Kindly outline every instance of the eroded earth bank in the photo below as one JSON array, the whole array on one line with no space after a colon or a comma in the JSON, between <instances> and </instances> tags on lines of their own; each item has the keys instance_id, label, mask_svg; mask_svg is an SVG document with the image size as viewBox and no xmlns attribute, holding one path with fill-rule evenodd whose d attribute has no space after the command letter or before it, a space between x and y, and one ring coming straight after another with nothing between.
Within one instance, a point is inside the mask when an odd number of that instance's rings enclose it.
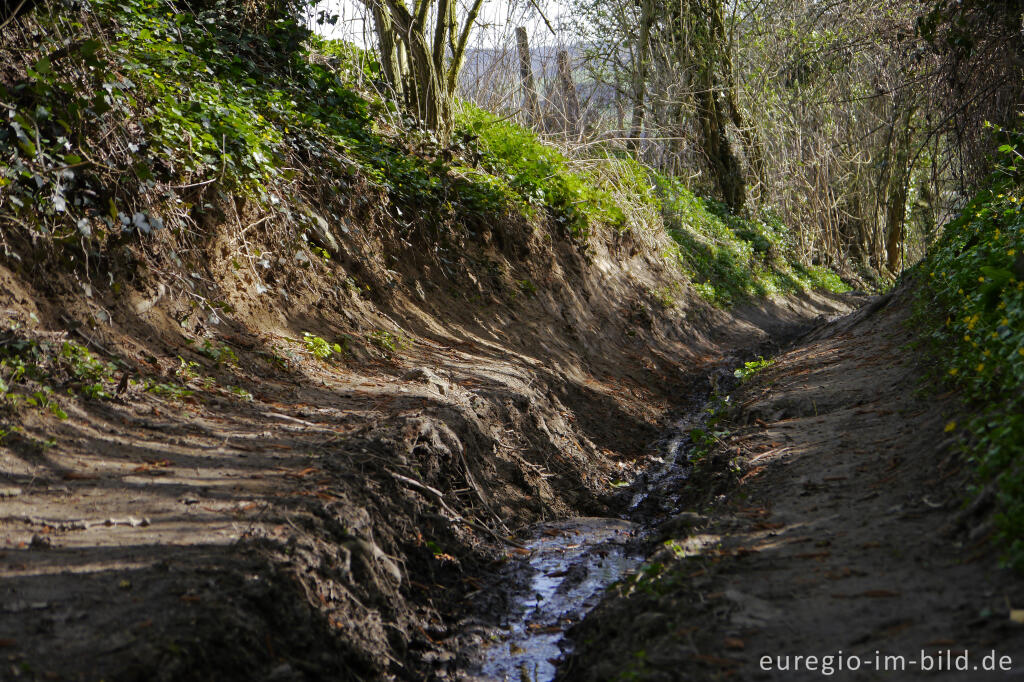
<instances>
[{"instance_id":1,"label":"eroded earth bank","mask_svg":"<svg viewBox=\"0 0 1024 682\"><path fill-rule=\"evenodd\" d=\"M223 205L208 215L209 238L193 246L192 261L206 264L186 274L174 266L172 245L157 240L125 246L109 267L119 284L54 275L41 254L32 266L10 260L0 268L3 359L40 395L8 415L0 453L0 562L2 671L5 678L89 680L160 679L431 679L455 675L462 640L453 628L467 619L487 581L524 555L522 532L538 522L581 516L615 516L621 509L619 486L661 454L659 440L692 394L706 389L708 368L734 364L771 340L793 335L819 317L847 310L850 301L810 294L725 313L686 295L667 301L655 292L688 287L651 245L612 230L593 235L587 249L517 217L495 222L459 254L412 248L370 229L339 243L327 264L242 267L229 256L254 215L229 220L239 206Z\"/></svg>"},{"instance_id":2,"label":"eroded earth bank","mask_svg":"<svg viewBox=\"0 0 1024 682\"><path fill-rule=\"evenodd\" d=\"M13 679L569 679L816 679L827 656L856 656L868 670L877 655L904 657L905 675L947 651L1023 659L1021 627L1008 616L1024 599L1018 580L995 568L988 494L962 505L970 473L946 427L958 404L921 383L923 356L913 351L906 288L886 297L803 295L722 312L692 296L665 303L655 292L685 286L650 246L611 231L594 236L589 252L512 221L446 271L416 253L342 255L324 271L283 269L272 294L249 285L210 244L200 290L225 302L216 314L191 304L192 283L175 288L156 276L138 276L130 289L92 287L25 268L3 269L4 360L40 387L3 439L0 641L4 676ZM779 656L816 656L818 670L783 671ZM737 382L732 371L758 355L775 360ZM928 673L939 679L980 679L974 669ZM856 673L882 679L893 671Z\"/></svg>"}]
</instances>

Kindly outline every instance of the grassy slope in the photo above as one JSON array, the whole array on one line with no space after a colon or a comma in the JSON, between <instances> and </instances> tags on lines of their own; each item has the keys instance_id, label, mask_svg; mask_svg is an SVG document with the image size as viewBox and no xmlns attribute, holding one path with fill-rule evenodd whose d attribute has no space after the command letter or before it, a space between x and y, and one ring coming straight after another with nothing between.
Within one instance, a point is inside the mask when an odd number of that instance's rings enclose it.
<instances>
[{"instance_id":1,"label":"grassy slope","mask_svg":"<svg viewBox=\"0 0 1024 682\"><path fill-rule=\"evenodd\" d=\"M55 238L71 250L85 241L99 254L114 242L162 228L189 229L187 212L197 208L176 190L214 181L220 190L253 200L293 223L313 223L322 202L299 186L303 175L321 178L320 190L344 195L356 176L389 197L394 219L416 212L420 220L457 233L499 211L543 212L583 242L595 221L623 229L668 230L675 242L667 256L678 261L706 298L724 306L744 297L815 287L840 288L838 280L822 270L805 268L794 262L784 226L729 216L714 203L698 199L676 181L650 174L632 161L609 158L596 171L575 169L566 157L523 129L466 106L451 144L443 145L429 132L401 123L389 104L356 92L346 83L354 74L344 48L314 38L288 18L252 20L234 3L212 3L195 17L173 4L150 0L96 1L92 10L71 18L41 16L39 22L77 31L81 38L65 50L43 41L23 80L4 83L0 98L9 103L10 125L0 129L0 183L8 198L0 203L0 221ZM344 216L328 214L322 217L335 223Z\"/></svg>"},{"instance_id":2,"label":"grassy slope","mask_svg":"<svg viewBox=\"0 0 1024 682\"><path fill-rule=\"evenodd\" d=\"M0 129L0 246L10 258L45 259L94 281L111 278L110 267L130 246L186 273L201 265L201 250L192 248L214 203L249 202L266 227L277 221L280 230L267 239L302 263L330 257L328 240L318 237L318 223L348 225L346 213L365 191L380 198L397 231L425 230L440 252L453 251L501 214L541 215L582 249L597 224L640 234L662 245L663 255L682 269L700 295L722 307L750 297L817 287L838 290L844 285L828 270L802 267L793 257L787 230L775 222L732 217L718 204L698 198L677 181L650 172L632 160L605 154L581 162L540 141L535 134L466 104L449 144L399 118L391 105L352 87L373 73L357 73L350 47L317 39L289 18L249 17L238 3L214 2L194 16L172 3L150 0L98 0L77 14L36 12L42 37L32 50L6 53L28 56L24 73L0 82L8 124ZM68 346L56 362L103 397L109 392L114 370L96 365L85 349ZM30 379L23 368L6 365L0 386L9 401L22 401L16 385ZM687 293L678 287L652 292L667 308ZM225 305L196 291L194 303L213 316ZM60 409L48 396L37 395L28 402ZM9 349L8 365L32 349ZM56 38L69 32L77 36L67 47ZM256 248L249 260L268 259Z\"/></svg>"},{"instance_id":3,"label":"grassy slope","mask_svg":"<svg viewBox=\"0 0 1024 682\"><path fill-rule=\"evenodd\" d=\"M849 289L829 268L802 265L795 256L790 231L777 220L743 217L730 214L722 204L696 196L678 180L651 171L629 158L610 154L590 159L586 171L573 170L575 164L552 147L541 144L534 135L516 125L466 105L462 115L462 127L480 139L486 164L497 174L507 173L508 182L526 202L543 203L564 214L562 221L584 230L587 221L599 220L622 229L653 229L671 236L663 255L678 264L701 296L723 308L748 298L813 289L844 291ZM674 292L661 292L668 299Z\"/></svg>"},{"instance_id":4,"label":"grassy slope","mask_svg":"<svg viewBox=\"0 0 1024 682\"><path fill-rule=\"evenodd\" d=\"M997 511L996 520L1009 564L1024 570L1024 188L1019 145L1003 147L1003 167L946 230L944 236L915 271L925 281L919 303L918 322L930 330L929 339L946 381L960 389L975 410L966 424L949 423L946 430L962 432L983 484L992 483L996 491Z\"/></svg>"}]
</instances>

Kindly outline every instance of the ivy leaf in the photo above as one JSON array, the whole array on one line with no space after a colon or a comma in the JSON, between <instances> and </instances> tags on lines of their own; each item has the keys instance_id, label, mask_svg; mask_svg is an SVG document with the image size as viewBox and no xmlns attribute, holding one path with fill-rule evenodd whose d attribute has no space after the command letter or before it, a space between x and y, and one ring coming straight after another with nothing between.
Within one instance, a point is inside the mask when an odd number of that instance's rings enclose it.
<instances>
[{"instance_id":1,"label":"ivy leaf","mask_svg":"<svg viewBox=\"0 0 1024 682\"><path fill-rule=\"evenodd\" d=\"M44 76L52 73L52 65L50 59L47 57L43 57L34 65L34 71L38 74Z\"/></svg>"}]
</instances>

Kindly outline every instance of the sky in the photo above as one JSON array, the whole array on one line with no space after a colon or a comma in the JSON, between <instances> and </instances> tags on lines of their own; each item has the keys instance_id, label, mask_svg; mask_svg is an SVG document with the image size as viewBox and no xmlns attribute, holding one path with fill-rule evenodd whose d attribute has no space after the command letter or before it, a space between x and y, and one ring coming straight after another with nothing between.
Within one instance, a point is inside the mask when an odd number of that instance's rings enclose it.
<instances>
[{"instance_id":1,"label":"sky","mask_svg":"<svg viewBox=\"0 0 1024 682\"><path fill-rule=\"evenodd\" d=\"M528 0L484 0L475 30L471 37L470 46L477 48L501 46L510 42L517 26L526 26L532 46L557 43L544 21ZM366 9L359 0L323 0L310 11L311 20L318 12L324 11L339 15L339 21L335 26L319 25L311 21L311 28L325 37L347 40L365 48L372 43L372 22L365 21ZM547 19L557 31L565 9L560 0L536 0ZM459 0L460 9L466 6L465 0Z\"/></svg>"}]
</instances>

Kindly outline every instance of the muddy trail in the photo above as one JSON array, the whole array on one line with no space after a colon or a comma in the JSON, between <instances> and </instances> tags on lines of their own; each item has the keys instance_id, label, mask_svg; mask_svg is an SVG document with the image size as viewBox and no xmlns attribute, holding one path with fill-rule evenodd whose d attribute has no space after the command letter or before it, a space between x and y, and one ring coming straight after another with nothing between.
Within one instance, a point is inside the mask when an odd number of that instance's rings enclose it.
<instances>
[{"instance_id":1,"label":"muddy trail","mask_svg":"<svg viewBox=\"0 0 1024 682\"><path fill-rule=\"evenodd\" d=\"M420 680L811 679L778 656L899 656L940 649L1020 656L1021 631L1008 615L1024 598L1012 577L996 569L987 497L960 508L971 473L943 431L957 397L920 397L920 359L907 349L907 291L889 297L798 295L722 311L690 297L668 306L651 292L682 284L651 248L624 249L621 234L606 233L589 255L532 233L528 260L492 249L464 258L462 280L477 286L475 297L425 279L423 262L355 259L367 290L336 285L343 272L287 273L290 294L273 299L244 285L213 243L205 276L231 305L213 315L193 305L188 291L149 280L127 290L84 289L77 281L41 279L37 269L0 269L4 298L0 353L35 401L7 414L0 449L0 644L2 680ZM540 284L524 301L518 284L527 277ZM975 679L954 670L940 677Z\"/></svg>"},{"instance_id":2,"label":"muddy trail","mask_svg":"<svg viewBox=\"0 0 1024 682\"><path fill-rule=\"evenodd\" d=\"M182 345L183 320L194 335L203 325L170 294L84 300L71 289L43 294L24 273L1 272L9 291L3 352L59 386L76 387L77 365L118 347L132 368L104 379L113 398L63 401L66 418L34 410L3 440L0 533L2 679L131 680L617 680L818 679L825 669L860 679L896 679L929 666L930 678L968 680L1014 675L1024 635L1010 614L1024 602L1019 582L1001 570L989 541L991 496L961 506L971 474L944 429L957 398L920 393L921 359L908 349L908 291L884 297L806 295L722 313L695 302L668 312L642 297L660 272L640 256L627 268L582 268L563 252L551 258L589 278L586 298L556 284L528 305L461 309L452 301L420 309L406 301L391 308L353 297L333 319L322 306L270 308ZM343 362L319 359L302 340L304 328L322 336L360 328L378 342L351 345ZM583 320L603 342L558 336L569 320ZM1012 665L1008 671L949 670L966 651L972 665ZM638 295L614 308L608 297Z\"/></svg>"},{"instance_id":3,"label":"muddy trail","mask_svg":"<svg viewBox=\"0 0 1024 682\"><path fill-rule=\"evenodd\" d=\"M851 679L900 679L922 669L939 680L1018 679L1024 633L1010 615L1024 600L1019 580L998 569L986 494L962 506L971 473L944 427L961 407L954 396L923 393L921 360L908 349L915 332L906 326L909 292L889 296L778 302L720 320L715 353L694 357L663 385L644 363L600 370L595 355L577 380L570 365L546 374L540 358L480 333L463 342L421 337L400 356L331 366L292 355L293 375L271 367L246 378L247 353L288 352L269 335L235 343L240 363L220 369L175 357L178 365L210 375L183 385L208 389L202 399L173 400L129 384L123 399L73 403L65 421L41 414L4 442L1 641L5 658L2 679L167 679L649 680L808 679L844 674ZM10 323L49 314L26 287L21 310L8 309ZM33 342L43 356L47 332L18 332L12 323L4 344ZM252 388L248 402L229 398L229 379ZM113 332L93 329L78 337L110 345Z\"/></svg>"},{"instance_id":4,"label":"muddy trail","mask_svg":"<svg viewBox=\"0 0 1024 682\"><path fill-rule=\"evenodd\" d=\"M998 567L998 548L992 546L991 491L965 496L973 475L947 425L964 409L951 392L939 395L920 380L927 360L913 353L915 332L907 323L912 294L908 286L815 329L742 383L711 398L701 431L714 433L714 444L689 444L688 477L673 484L672 512L642 529L644 561L631 564L589 616L568 631L570 656L560 662L555 680L711 680L932 679L953 680L1024 679L1024 628L1020 616L1024 587L1016 574Z\"/></svg>"},{"instance_id":5,"label":"muddy trail","mask_svg":"<svg viewBox=\"0 0 1024 682\"><path fill-rule=\"evenodd\" d=\"M1024 602L1024 589L1011 573L994 569L998 562L988 542L987 494L964 508L962 490L970 479L945 426L959 408L951 395L927 396L918 377L923 368L907 351L914 332L906 327L907 290L874 298L852 314L819 323L774 359L751 368L734 358L705 372L706 390L695 390L657 447L660 453L617 494L616 516L543 523L528 529L522 553L480 591L475 617L460 625L461 679L477 681L807 679L836 676L858 679L899 679L920 674L948 680L1024 679L1024 627L1012 612Z\"/></svg>"}]
</instances>

